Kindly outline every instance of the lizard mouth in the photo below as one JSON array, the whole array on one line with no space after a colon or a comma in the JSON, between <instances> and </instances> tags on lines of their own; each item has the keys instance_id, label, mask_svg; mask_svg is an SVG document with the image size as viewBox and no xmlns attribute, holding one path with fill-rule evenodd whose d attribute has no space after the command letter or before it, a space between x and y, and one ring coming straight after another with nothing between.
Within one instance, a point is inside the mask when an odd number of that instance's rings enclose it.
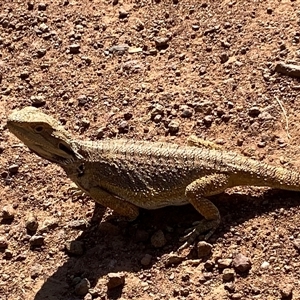
<instances>
[{"instance_id":1,"label":"lizard mouth","mask_svg":"<svg viewBox=\"0 0 300 300\"><path fill-rule=\"evenodd\" d=\"M76 157L76 155L74 151L62 143L61 142L58 144L58 148L68 154L69 156Z\"/></svg>"}]
</instances>

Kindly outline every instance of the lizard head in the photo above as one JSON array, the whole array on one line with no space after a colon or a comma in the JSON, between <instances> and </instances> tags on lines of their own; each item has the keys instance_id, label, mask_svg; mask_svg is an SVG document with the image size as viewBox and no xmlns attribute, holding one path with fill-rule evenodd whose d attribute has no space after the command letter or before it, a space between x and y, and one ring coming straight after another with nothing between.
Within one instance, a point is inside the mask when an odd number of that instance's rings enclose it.
<instances>
[{"instance_id":1,"label":"lizard head","mask_svg":"<svg viewBox=\"0 0 300 300\"><path fill-rule=\"evenodd\" d=\"M13 111L9 116L7 122L7 126L10 131L34 152L38 155L52 162L60 164L64 164L64 162L72 161L80 156L72 146L72 142L73 140L70 135L57 120L43 113L35 107L26 107L22 109Z\"/></svg>"}]
</instances>

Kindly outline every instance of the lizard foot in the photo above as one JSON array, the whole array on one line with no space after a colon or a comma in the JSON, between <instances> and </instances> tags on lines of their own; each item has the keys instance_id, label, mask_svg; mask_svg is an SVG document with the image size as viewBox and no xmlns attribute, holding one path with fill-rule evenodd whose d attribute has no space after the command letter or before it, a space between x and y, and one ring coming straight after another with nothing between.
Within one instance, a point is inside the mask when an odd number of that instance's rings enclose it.
<instances>
[{"instance_id":1,"label":"lizard foot","mask_svg":"<svg viewBox=\"0 0 300 300\"><path fill-rule=\"evenodd\" d=\"M69 189L68 187L68 191L71 195L71 196L75 197L86 196L86 195L75 183L71 183Z\"/></svg>"},{"instance_id":2,"label":"lizard foot","mask_svg":"<svg viewBox=\"0 0 300 300\"><path fill-rule=\"evenodd\" d=\"M201 233L206 233L203 238L203 240L208 240L212 235L218 227L220 223L220 220L208 220L204 219L202 220L197 222L192 225L196 225L195 226L186 230L187 234L180 239L180 241L186 242L178 249L181 250L187 247L193 243Z\"/></svg>"}]
</instances>

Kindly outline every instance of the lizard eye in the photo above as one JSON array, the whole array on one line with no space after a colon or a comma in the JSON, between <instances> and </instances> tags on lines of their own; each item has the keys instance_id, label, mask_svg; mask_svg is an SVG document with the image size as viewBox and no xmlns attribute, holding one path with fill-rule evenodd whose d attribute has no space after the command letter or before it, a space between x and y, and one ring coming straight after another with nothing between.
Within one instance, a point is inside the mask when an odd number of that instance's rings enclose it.
<instances>
[{"instance_id":1,"label":"lizard eye","mask_svg":"<svg viewBox=\"0 0 300 300\"><path fill-rule=\"evenodd\" d=\"M34 128L34 129L36 133L41 133L43 130L43 126L39 125Z\"/></svg>"}]
</instances>

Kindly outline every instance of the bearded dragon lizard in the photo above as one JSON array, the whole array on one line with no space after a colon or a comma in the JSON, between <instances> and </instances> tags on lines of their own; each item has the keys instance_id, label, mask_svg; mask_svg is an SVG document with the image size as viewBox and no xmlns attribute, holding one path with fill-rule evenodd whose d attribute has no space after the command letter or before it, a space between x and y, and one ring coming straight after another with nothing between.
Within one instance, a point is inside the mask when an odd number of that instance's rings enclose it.
<instances>
[{"instance_id":1,"label":"bearded dragon lizard","mask_svg":"<svg viewBox=\"0 0 300 300\"><path fill-rule=\"evenodd\" d=\"M34 152L41 157L59 165L63 168L69 178L83 191L97 202L130 219L135 219L139 213L139 208L152 209L175 205L183 205L189 203L205 218L185 236L186 245L192 243L200 233L206 233L206 239L211 236L220 223L220 215L218 209L207 197L221 193L226 189L240 185L265 186L280 189L300 191L300 173L281 167L277 167L245 157L236 153L214 148L210 142L202 142L194 137L190 141L188 145L179 145L171 143L127 140L120 140L82 141L74 137L62 127L60 123L50 116L33 107L27 107L20 110L14 110L8 118L7 125L8 129Z\"/></svg>"}]
</instances>

